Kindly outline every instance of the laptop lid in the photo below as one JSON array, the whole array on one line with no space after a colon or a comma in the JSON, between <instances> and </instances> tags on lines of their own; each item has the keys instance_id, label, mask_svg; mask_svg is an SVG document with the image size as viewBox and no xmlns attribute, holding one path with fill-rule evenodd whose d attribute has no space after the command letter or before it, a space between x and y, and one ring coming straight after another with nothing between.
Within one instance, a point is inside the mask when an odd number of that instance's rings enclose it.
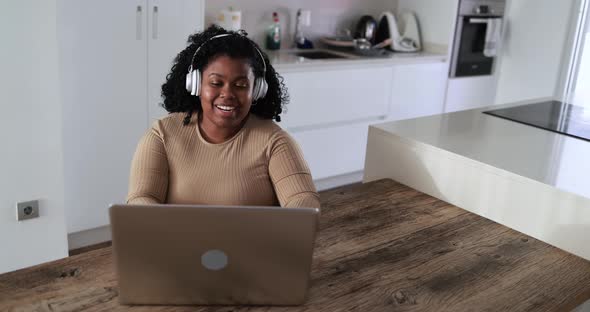
<instances>
[{"instance_id":1,"label":"laptop lid","mask_svg":"<svg viewBox=\"0 0 590 312\"><path fill-rule=\"evenodd\" d=\"M308 289L314 244L318 223L319 209L309 208L163 205L112 205L109 210L111 225L114 259L118 280L120 302L126 304L214 304L298 305L305 302Z\"/></svg>"}]
</instances>

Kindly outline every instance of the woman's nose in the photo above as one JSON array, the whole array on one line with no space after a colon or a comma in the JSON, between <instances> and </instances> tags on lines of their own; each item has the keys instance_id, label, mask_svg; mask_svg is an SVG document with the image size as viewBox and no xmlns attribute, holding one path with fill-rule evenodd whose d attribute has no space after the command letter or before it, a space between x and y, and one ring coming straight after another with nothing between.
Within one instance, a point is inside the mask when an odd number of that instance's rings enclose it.
<instances>
[{"instance_id":1,"label":"woman's nose","mask_svg":"<svg viewBox=\"0 0 590 312\"><path fill-rule=\"evenodd\" d=\"M224 98L235 98L235 91L230 85L226 85L221 91L221 97Z\"/></svg>"}]
</instances>

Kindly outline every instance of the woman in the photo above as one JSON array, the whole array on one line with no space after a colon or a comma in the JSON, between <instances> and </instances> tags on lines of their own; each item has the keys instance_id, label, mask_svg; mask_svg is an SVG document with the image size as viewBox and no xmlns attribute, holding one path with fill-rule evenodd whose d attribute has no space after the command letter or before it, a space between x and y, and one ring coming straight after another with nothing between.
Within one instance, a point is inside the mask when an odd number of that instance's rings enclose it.
<instances>
[{"instance_id":1,"label":"woman","mask_svg":"<svg viewBox=\"0 0 590 312\"><path fill-rule=\"evenodd\" d=\"M213 26L203 32L189 36L189 46L178 55L162 89L164 108L171 114L155 122L139 143L132 164L127 202L134 204L156 203L230 205L247 205L320 208L319 197L316 191L308 168L297 145L289 135L272 121L280 121L282 106L288 98L282 79L270 64L267 57L244 33L228 32L221 28Z\"/></svg>"}]
</instances>

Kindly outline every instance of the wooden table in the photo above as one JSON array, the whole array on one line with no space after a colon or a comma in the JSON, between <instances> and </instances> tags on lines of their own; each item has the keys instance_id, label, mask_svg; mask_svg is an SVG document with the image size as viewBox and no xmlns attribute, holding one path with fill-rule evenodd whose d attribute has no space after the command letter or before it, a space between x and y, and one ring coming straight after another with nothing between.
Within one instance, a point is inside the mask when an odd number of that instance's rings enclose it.
<instances>
[{"instance_id":1,"label":"wooden table","mask_svg":"<svg viewBox=\"0 0 590 312\"><path fill-rule=\"evenodd\" d=\"M198 307L143 306L135 307L119 305L116 278L113 271L111 248L106 247L38 266L0 275L0 311L68 311L77 310L100 311L136 310L161 311L340 311L344 310L363 311L568 311L590 298L590 262L508 228L424 194L390 180L381 180L366 184L341 187L321 193L322 211L320 230L314 255L310 296L306 305L298 307Z\"/></svg>"}]
</instances>

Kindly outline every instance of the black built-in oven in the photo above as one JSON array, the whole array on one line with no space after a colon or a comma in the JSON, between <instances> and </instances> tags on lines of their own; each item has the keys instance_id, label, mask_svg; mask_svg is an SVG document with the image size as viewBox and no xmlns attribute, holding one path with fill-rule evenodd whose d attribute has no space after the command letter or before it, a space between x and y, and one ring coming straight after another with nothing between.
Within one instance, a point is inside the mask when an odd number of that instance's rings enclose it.
<instances>
[{"instance_id":1,"label":"black built-in oven","mask_svg":"<svg viewBox=\"0 0 590 312\"><path fill-rule=\"evenodd\" d=\"M500 40L493 36L501 33L501 26L503 23L503 18L505 6L505 0L461 0L459 6L459 12L456 26L451 60L450 77L459 77L472 76L491 75L498 51Z\"/></svg>"}]
</instances>

